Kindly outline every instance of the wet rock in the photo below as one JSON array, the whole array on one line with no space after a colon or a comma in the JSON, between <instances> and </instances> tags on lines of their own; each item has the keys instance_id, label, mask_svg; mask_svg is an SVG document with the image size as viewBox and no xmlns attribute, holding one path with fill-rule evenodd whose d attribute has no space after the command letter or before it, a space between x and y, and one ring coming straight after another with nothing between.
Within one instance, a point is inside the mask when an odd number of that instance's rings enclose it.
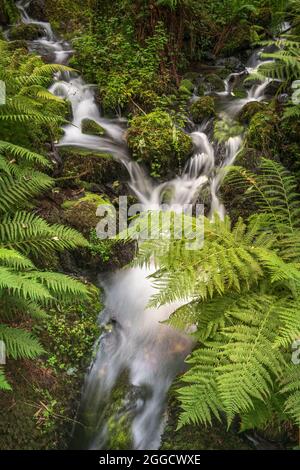
<instances>
[{"instance_id":1,"label":"wet rock","mask_svg":"<svg viewBox=\"0 0 300 470\"><path fill-rule=\"evenodd\" d=\"M43 31L39 25L33 24L19 24L17 25L12 27L9 33L9 38L12 40L20 40L33 41L43 36Z\"/></svg>"},{"instance_id":2,"label":"wet rock","mask_svg":"<svg viewBox=\"0 0 300 470\"><path fill-rule=\"evenodd\" d=\"M232 56L229 57L221 58L216 61L216 65L221 67L225 67L227 69L231 71L236 71L236 72L240 71L244 69L244 67L240 59L236 57Z\"/></svg>"},{"instance_id":3,"label":"wet rock","mask_svg":"<svg viewBox=\"0 0 300 470\"><path fill-rule=\"evenodd\" d=\"M224 81L216 74L210 74L205 77L204 83L205 87L206 85L207 91L214 92L219 92L224 91Z\"/></svg>"},{"instance_id":4,"label":"wet rock","mask_svg":"<svg viewBox=\"0 0 300 470\"><path fill-rule=\"evenodd\" d=\"M194 122L196 123L200 123L205 119L215 116L215 101L213 97L209 96L203 96L205 97L201 97L192 104L190 110L191 116Z\"/></svg>"},{"instance_id":5,"label":"wet rock","mask_svg":"<svg viewBox=\"0 0 300 470\"><path fill-rule=\"evenodd\" d=\"M62 207L64 210L64 220L70 225L82 233L86 235L90 234L91 230L95 229L96 226L99 221L99 219L96 214L97 209L99 205L108 204L110 203L101 196L96 194L90 193L85 193L85 195L79 199L71 200L67 200L63 203Z\"/></svg>"},{"instance_id":6,"label":"wet rock","mask_svg":"<svg viewBox=\"0 0 300 470\"><path fill-rule=\"evenodd\" d=\"M92 120L88 119L84 119L82 122L82 133L85 134L93 135L98 136L103 136L105 132L104 130L99 124Z\"/></svg>"}]
</instances>

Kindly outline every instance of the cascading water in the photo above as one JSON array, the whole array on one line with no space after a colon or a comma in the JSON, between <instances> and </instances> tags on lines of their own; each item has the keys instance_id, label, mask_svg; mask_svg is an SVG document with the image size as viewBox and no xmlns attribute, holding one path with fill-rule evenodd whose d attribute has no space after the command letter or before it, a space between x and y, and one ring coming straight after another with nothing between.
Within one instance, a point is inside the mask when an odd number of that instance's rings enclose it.
<instances>
[{"instance_id":1,"label":"cascading water","mask_svg":"<svg viewBox=\"0 0 300 470\"><path fill-rule=\"evenodd\" d=\"M176 375L185 370L184 360L191 350L192 342L189 337L161 323L181 304L174 303L155 309L147 307L149 300L156 291L149 278L155 267L140 267L121 270L101 280L106 294L105 308L101 315L101 323L106 330L100 337L96 356L87 375L79 418L85 424L86 433L79 426L75 431L74 447L97 449L106 448L108 436L107 416L102 413L112 390L122 373L127 373L131 391L127 397L126 412L130 411L132 415L131 431L134 449L157 449L160 444L160 439L164 424L165 403L168 390ZM216 211L223 218L226 210L219 199L218 195L226 170L234 161L242 143L241 136L230 138L226 144L226 154L221 164L217 165L214 146L204 131L206 125L191 134L194 145L194 154L188 162L181 176L161 184L155 184L138 164L130 160L123 136L125 130L121 119L109 120L102 117L97 106L92 85L88 85L75 73L56 74L50 91L56 95L68 99L72 105L73 122L64 127L64 135L58 145L63 146L67 145L111 153L125 165L130 175L130 186L146 210L160 207L167 191L171 194L169 205L176 207L193 202L201 196L202 187L209 188L211 196L211 218ZM66 63L72 52L68 44L56 38L49 23L36 21L30 18L26 11L31 1L19 1L17 5L24 23L38 25L43 33L42 38L29 43L30 48L60 64ZM242 75L261 66L260 54L255 53L244 72L231 74L225 82L225 92L220 94L221 105L227 114L234 115L249 101L263 101L268 81L253 86L245 99L231 100L235 83ZM100 137L82 133L82 124L85 119L93 120L103 128L104 135Z\"/></svg>"}]
</instances>

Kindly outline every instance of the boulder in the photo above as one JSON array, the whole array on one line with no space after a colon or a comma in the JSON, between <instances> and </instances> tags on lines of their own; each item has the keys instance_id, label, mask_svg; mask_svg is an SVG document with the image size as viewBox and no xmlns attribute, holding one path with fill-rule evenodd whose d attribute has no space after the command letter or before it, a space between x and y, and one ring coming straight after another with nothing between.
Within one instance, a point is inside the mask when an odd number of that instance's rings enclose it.
<instances>
[{"instance_id":1,"label":"boulder","mask_svg":"<svg viewBox=\"0 0 300 470\"><path fill-rule=\"evenodd\" d=\"M161 176L160 172L170 169L175 170L181 162L185 161L192 151L192 139L185 133L176 127L168 113L160 110L157 110L146 115L134 117L127 132L127 140L134 159L145 163L152 171L152 176Z\"/></svg>"},{"instance_id":2,"label":"boulder","mask_svg":"<svg viewBox=\"0 0 300 470\"><path fill-rule=\"evenodd\" d=\"M104 130L99 124L92 120L88 119L84 119L81 124L82 128L82 133L85 134L93 135L98 136L103 136L105 132Z\"/></svg>"},{"instance_id":3,"label":"boulder","mask_svg":"<svg viewBox=\"0 0 300 470\"><path fill-rule=\"evenodd\" d=\"M195 123L201 123L204 119L208 119L216 115L215 108L215 101L213 97L209 96L204 96L202 97L201 97L192 104L190 108L191 117Z\"/></svg>"}]
</instances>

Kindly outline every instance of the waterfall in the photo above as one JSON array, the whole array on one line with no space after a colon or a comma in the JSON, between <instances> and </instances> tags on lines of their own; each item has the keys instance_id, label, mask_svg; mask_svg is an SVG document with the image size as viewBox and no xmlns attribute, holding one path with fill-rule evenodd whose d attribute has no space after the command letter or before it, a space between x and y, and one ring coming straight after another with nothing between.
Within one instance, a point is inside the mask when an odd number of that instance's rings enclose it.
<instances>
[{"instance_id":1,"label":"waterfall","mask_svg":"<svg viewBox=\"0 0 300 470\"><path fill-rule=\"evenodd\" d=\"M87 426L93 429L92 436L85 436L80 430L76 431L76 445L82 448L97 449L105 448L107 440L107 427L103 415L103 409L115 384L123 371L128 371L130 386L137 391L136 395L132 394L130 408L134 414L131 429L134 449L158 449L164 424L164 415L167 392L177 374L185 370L184 360L192 348L192 339L162 323L183 303L176 302L157 308L148 308L149 299L156 291L149 277L155 269L145 267L124 269L102 279L102 284L106 293L105 308L100 317L101 324L107 328L100 338L96 356L87 375L81 407L82 419L88 415ZM163 183L155 183L140 165L130 159L124 138L124 122L119 119L106 119L101 114L95 98L94 88L75 73L56 74L50 90L53 94L68 99L72 108L72 122L63 128L64 134L57 146L70 146L110 153L127 167L130 179L129 184L145 210L161 207L166 193L170 194L170 206L175 207L194 202L198 197L201 201L203 189L211 195L210 216L217 212L221 218L225 216L225 209L219 198L219 191L228 167L233 164L242 144L242 136L232 137L227 141L224 160L216 164L215 145L205 132L205 125L190 134L194 145L194 154L187 163L181 175ZM28 43L31 50L53 54L56 63L65 64L72 53L70 46L55 36L49 23L36 21L30 18L26 10L31 1L19 1L17 5L24 23L39 25L44 34L42 38ZM224 112L233 117L248 101L263 100L268 81L253 86L245 99L232 100L234 85L238 76L258 68L264 62L260 60L260 53L251 57L248 70L230 75L225 81ZM103 128L104 136L89 135L82 132L82 124L85 119L92 120Z\"/></svg>"}]
</instances>

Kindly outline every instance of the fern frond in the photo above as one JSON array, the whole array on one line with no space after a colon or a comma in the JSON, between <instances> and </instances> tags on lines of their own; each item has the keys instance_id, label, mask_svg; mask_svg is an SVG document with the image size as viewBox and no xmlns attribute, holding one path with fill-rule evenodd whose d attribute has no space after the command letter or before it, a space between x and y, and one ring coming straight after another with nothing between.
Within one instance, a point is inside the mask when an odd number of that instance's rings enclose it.
<instances>
[{"instance_id":1,"label":"fern frond","mask_svg":"<svg viewBox=\"0 0 300 470\"><path fill-rule=\"evenodd\" d=\"M45 351L36 338L33 337L30 333L23 329L13 328L3 324L0 324L0 339L5 343L7 356L13 358L13 359L24 358L32 359L42 354Z\"/></svg>"},{"instance_id":2,"label":"fern frond","mask_svg":"<svg viewBox=\"0 0 300 470\"><path fill-rule=\"evenodd\" d=\"M283 380L283 386L280 392L287 396L285 403L285 410L298 426L300 426L300 369L299 365L290 365L288 369L286 370L284 379Z\"/></svg>"},{"instance_id":3,"label":"fern frond","mask_svg":"<svg viewBox=\"0 0 300 470\"><path fill-rule=\"evenodd\" d=\"M9 391L11 390L11 386L9 384L6 380L3 370L2 371L0 367L0 390Z\"/></svg>"},{"instance_id":4,"label":"fern frond","mask_svg":"<svg viewBox=\"0 0 300 470\"><path fill-rule=\"evenodd\" d=\"M24 160L30 163L37 163L45 167L50 166L50 164L47 159L43 156L27 149L11 143L3 141L0 141L0 153L8 153L19 159Z\"/></svg>"},{"instance_id":5,"label":"fern frond","mask_svg":"<svg viewBox=\"0 0 300 470\"><path fill-rule=\"evenodd\" d=\"M85 247L89 246L88 241L78 232L71 228L56 224L52 225L48 224L45 220L32 213L20 211L11 216L7 215L3 217L0 227L0 237L2 246L8 248L12 248L26 254L31 253L37 256L40 254L52 253L55 251L61 251L65 249L72 249L80 246Z\"/></svg>"}]
</instances>

